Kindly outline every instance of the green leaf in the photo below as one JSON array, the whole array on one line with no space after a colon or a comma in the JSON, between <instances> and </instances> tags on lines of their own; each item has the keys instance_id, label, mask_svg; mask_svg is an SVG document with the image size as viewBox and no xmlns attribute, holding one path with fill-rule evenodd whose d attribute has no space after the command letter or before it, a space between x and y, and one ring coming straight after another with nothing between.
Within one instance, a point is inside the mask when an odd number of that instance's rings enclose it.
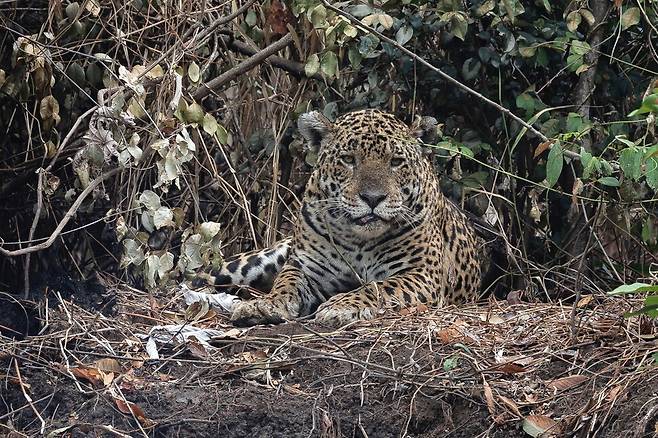
<instances>
[{"instance_id":1,"label":"green leaf","mask_svg":"<svg viewBox=\"0 0 658 438\"><path fill-rule=\"evenodd\" d=\"M326 18L327 14L326 8L321 4L308 11L307 16L308 20L313 24L314 28L318 29L319 28L323 28L327 26Z\"/></svg>"},{"instance_id":2,"label":"green leaf","mask_svg":"<svg viewBox=\"0 0 658 438\"><path fill-rule=\"evenodd\" d=\"M641 14L641 10L637 7L632 7L625 10L622 15L621 20L621 27L623 31L634 25L636 25L640 22Z\"/></svg>"},{"instance_id":3,"label":"green leaf","mask_svg":"<svg viewBox=\"0 0 658 438\"><path fill-rule=\"evenodd\" d=\"M559 142L555 142L551 148L548 157L546 165L546 178L548 187L553 187L557 182L562 171L564 159L563 158L563 151Z\"/></svg>"},{"instance_id":4,"label":"green leaf","mask_svg":"<svg viewBox=\"0 0 658 438\"><path fill-rule=\"evenodd\" d=\"M634 147L632 148L626 148L620 152L619 163L624 175L636 181L640 178L642 169L641 168L643 156L643 151Z\"/></svg>"},{"instance_id":5,"label":"green leaf","mask_svg":"<svg viewBox=\"0 0 658 438\"><path fill-rule=\"evenodd\" d=\"M652 112L658 113L658 93L654 93L647 96L643 99L641 106L637 109L631 112L628 116L631 117Z\"/></svg>"},{"instance_id":6,"label":"green leaf","mask_svg":"<svg viewBox=\"0 0 658 438\"><path fill-rule=\"evenodd\" d=\"M224 127L220 124L218 124L216 132L216 135L219 142L224 145L228 144L228 133Z\"/></svg>"},{"instance_id":7,"label":"green leaf","mask_svg":"<svg viewBox=\"0 0 658 438\"><path fill-rule=\"evenodd\" d=\"M445 359L443 363L443 370L447 372L452 370L456 368L458 365L459 358L458 355L454 355Z\"/></svg>"},{"instance_id":8,"label":"green leaf","mask_svg":"<svg viewBox=\"0 0 658 438\"><path fill-rule=\"evenodd\" d=\"M250 10L249 10L245 18L245 22L251 27L255 26L257 22L257 17L256 12L252 9Z\"/></svg>"},{"instance_id":9,"label":"green leaf","mask_svg":"<svg viewBox=\"0 0 658 438\"><path fill-rule=\"evenodd\" d=\"M353 46L351 46L348 51L348 57L350 64L353 68L357 69L361 66L362 58L361 54L357 48Z\"/></svg>"},{"instance_id":10,"label":"green leaf","mask_svg":"<svg viewBox=\"0 0 658 438\"><path fill-rule=\"evenodd\" d=\"M320 63L320 67L322 72L329 77L333 77L337 76L338 70L338 62L336 54L334 52L328 51L323 54Z\"/></svg>"},{"instance_id":11,"label":"green leaf","mask_svg":"<svg viewBox=\"0 0 658 438\"><path fill-rule=\"evenodd\" d=\"M658 285L654 285L643 283L635 282L637 283L627 284L621 285L612 291L608 292L608 295L619 295L636 293L647 292L658 292Z\"/></svg>"},{"instance_id":12,"label":"green leaf","mask_svg":"<svg viewBox=\"0 0 658 438\"><path fill-rule=\"evenodd\" d=\"M403 45L405 44L412 38L413 34L413 29L410 25L406 25L401 27L400 27L396 33L396 37L395 38L398 43L398 44Z\"/></svg>"},{"instance_id":13,"label":"green leaf","mask_svg":"<svg viewBox=\"0 0 658 438\"><path fill-rule=\"evenodd\" d=\"M533 114L535 110L535 99L526 92L524 92L516 97L516 106L525 110L527 115Z\"/></svg>"},{"instance_id":14,"label":"green leaf","mask_svg":"<svg viewBox=\"0 0 658 438\"><path fill-rule=\"evenodd\" d=\"M319 58L317 54L313 54L309 56L305 65L305 74L309 77L311 77L317 74L319 70L320 66L320 62Z\"/></svg>"},{"instance_id":15,"label":"green leaf","mask_svg":"<svg viewBox=\"0 0 658 438\"><path fill-rule=\"evenodd\" d=\"M358 29L348 24L344 27L343 31L343 35L344 34L349 37L354 38L358 35Z\"/></svg>"},{"instance_id":16,"label":"green leaf","mask_svg":"<svg viewBox=\"0 0 658 438\"><path fill-rule=\"evenodd\" d=\"M218 124L214 116L213 117L210 113L206 113L204 116L202 125L205 132L209 134L209 135L213 135L217 130Z\"/></svg>"},{"instance_id":17,"label":"green leaf","mask_svg":"<svg viewBox=\"0 0 658 438\"><path fill-rule=\"evenodd\" d=\"M646 173L645 175L647 184L654 190L654 192L658 193L658 158L654 157L650 157L650 158L646 160L646 164L645 165L646 169Z\"/></svg>"},{"instance_id":18,"label":"green leaf","mask_svg":"<svg viewBox=\"0 0 658 438\"><path fill-rule=\"evenodd\" d=\"M619 187L620 183L618 179L614 177L606 176L608 177L603 177L598 179L598 182L602 184L603 185L611 187Z\"/></svg>"},{"instance_id":19,"label":"green leaf","mask_svg":"<svg viewBox=\"0 0 658 438\"><path fill-rule=\"evenodd\" d=\"M455 13L451 18L450 22L451 24L451 32L458 38L464 42L468 27L468 22L465 16L461 13Z\"/></svg>"}]
</instances>

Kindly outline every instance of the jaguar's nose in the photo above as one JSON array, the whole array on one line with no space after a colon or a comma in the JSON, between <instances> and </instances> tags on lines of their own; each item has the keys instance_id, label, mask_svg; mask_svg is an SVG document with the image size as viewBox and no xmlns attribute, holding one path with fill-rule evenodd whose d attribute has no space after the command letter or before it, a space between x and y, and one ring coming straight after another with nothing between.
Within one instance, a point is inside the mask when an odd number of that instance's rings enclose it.
<instances>
[{"instance_id":1,"label":"jaguar's nose","mask_svg":"<svg viewBox=\"0 0 658 438\"><path fill-rule=\"evenodd\" d=\"M359 193L359 197L372 209L374 210L387 196L385 193L377 192L364 191Z\"/></svg>"}]
</instances>

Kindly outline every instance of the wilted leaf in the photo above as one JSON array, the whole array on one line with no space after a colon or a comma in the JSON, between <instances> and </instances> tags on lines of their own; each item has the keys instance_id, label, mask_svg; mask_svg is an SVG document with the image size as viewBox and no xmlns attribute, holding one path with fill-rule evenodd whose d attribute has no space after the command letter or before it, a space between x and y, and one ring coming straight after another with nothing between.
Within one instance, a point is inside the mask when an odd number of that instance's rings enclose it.
<instances>
[{"instance_id":1,"label":"wilted leaf","mask_svg":"<svg viewBox=\"0 0 658 438\"><path fill-rule=\"evenodd\" d=\"M549 140L550 141L545 141L539 144L534 153L534 158L536 158L540 155L545 151L549 149L553 143L553 142Z\"/></svg>"},{"instance_id":2,"label":"wilted leaf","mask_svg":"<svg viewBox=\"0 0 658 438\"><path fill-rule=\"evenodd\" d=\"M213 237L217 235L221 229L220 223L210 221L200 224L199 228L199 232L203 237L205 241L210 241Z\"/></svg>"},{"instance_id":3,"label":"wilted leaf","mask_svg":"<svg viewBox=\"0 0 658 438\"><path fill-rule=\"evenodd\" d=\"M458 330L454 328L446 328L436 332L436 335L440 342L444 344L451 344L457 340L461 340L462 336Z\"/></svg>"},{"instance_id":4,"label":"wilted leaf","mask_svg":"<svg viewBox=\"0 0 658 438\"><path fill-rule=\"evenodd\" d=\"M305 74L309 77L311 77L317 74L319 70L320 66L320 62L319 57L317 54L313 54L309 56L305 65Z\"/></svg>"},{"instance_id":5,"label":"wilted leaf","mask_svg":"<svg viewBox=\"0 0 658 438\"><path fill-rule=\"evenodd\" d=\"M547 383L547 387L553 390L559 391L563 391L577 386L590 379L586 376L582 375L573 375L553 380Z\"/></svg>"},{"instance_id":6,"label":"wilted leaf","mask_svg":"<svg viewBox=\"0 0 658 438\"><path fill-rule=\"evenodd\" d=\"M200 68L196 62L192 61L188 68L188 75L190 79L193 83L198 83L200 79Z\"/></svg>"},{"instance_id":7,"label":"wilted leaf","mask_svg":"<svg viewBox=\"0 0 658 438\"><path fill-rule=\"evenodd\" d=\"M161 206L161 202L159 196L154 192L150 190L146 190L140 194L139 199L138 198L140 204L145 207L149 210L154 212Z\"/></svg>"},{"instance_id":8,"label":"wilted leaf","mask_svg":"<svg viewBox=\"0 0 658 438\"><path fill-rule=\"evenodd\" d=\"M577 11L572 11L567 15L566 20L568 30L572 32L575 32L580 24L582 19L581 14Z\"/></svg>"},{"instance_id":9,"label":"wilted leaf","mask_svg":"<svg viewBox=\"0 0 658 438\"><path fill-rule=\"evenodd\" d=\"M58 101L51 95L45 97L41 100L40 105L39 112L42 120L46 120L51 119L58 123L60 119L59 112L60 110Z\"/></svg>"},{"instance_id":10,"label":"wilted leaf","mask_svg":"<svg viewBox=\"0 0 658 438\"><path fill-rule=\"evenodd\" d=\"M525 417L523 423L523 430L529 435L534 438L538 437L555 426L557 423L549 417L541 415L530 415Z\"/></svg>"},{"instance_id":11,"label":"wilted leaf","mask_svg":"<svg viewBox=\"0 0 658 438\"><path fill-rule=\"evenodd\" d=\"M387 30L391 28L393 25L393 19L390 15L386 14L379 14L378 20L381 25Z\"/></svg>"},{"instance_id":12,"label":"wilted leaf","mask_svg":"<svg viewBox=\"0 0 658 438\"><path fill-rule=\"evenodd\" d=\"M272 0L271 2L269 11L267 17L267 21L271 28L274 34L283 35L288 33L288 25L293 23L294 17L285 3L278 0Z\"/></svg>"},{"instance_id":13,"label":"wilted leaf","mask_svg":"<svg viewBox=\"0 0 658 438\"><path fill-rule=\"evenodd\" d=\"M173 219L173 214L172 210L167 207L162 206L155 211L153 217L153 222L156 229L159 229L166 226L174 226Z\"/></svg>"},{"instance_id":14,"label":"wilted leaf","mask_svg":"<svg viewBox=\"0 0 658 438\"><path fill-rule=\"evenodd\" d=\"M630 7L623 12L621 19L621 27L623 31L634 25L636 25L640 22L641 14L641 10L637 7Z\"/></svg>"},{"instance_id":15,"label":"wilted leaf","mask_svg":"<svg viewBox=\"0 0 658 438\"><path fill-rule=\"evenodd\" d=\"M590 27L594 25L596 21L594 16L590 10L586 9L580 9L579 12L581 16L585 19Z\"/></svg>"},{"instance_id":16,"label":"wilted leaf","mask_svg":"<svg viewBox=\"0 0 658 438\"><path fill-rule=\"evenodd\" d=\"M358 30L354 26L347 24L343 29L343 34L351 38L355 38L358 34Z\"/></svg>"},{"instance_id":17,"label":"wilted leaf","mask_svg":"<svg viewBox=\"0 0 658 438\"><path fill-rule=\"evenodd\" d=\"M461 13L455 13L452 17L450 21L451 25L451 32L458 38L464 42L468 27L468 22L465 16Z\"/></svg>"},{"instance_id":18,"label":"wilted leaf","mask_svg":"<svg viewBox=\"0 0 658 438\"><path fill-rule=\"evenodd\" d=\"M98 0L87 0L85 4L85 7L94 17L98 17L101 11L101 8Z\"/></svg>"},{"instance_id":19,"label":"wilted leaf","mask_svg":"<svg viewBox=\"0 0 658 438\"><path fill-rule=\"evenodd\" d=\"M121 258L120 267L125 268L132 264L135 265L139 265L145 260L145 255L141 247L140 243L132 239L125 239L122 243L124 249L123 254Z\"/></svg>"}]
</instances>

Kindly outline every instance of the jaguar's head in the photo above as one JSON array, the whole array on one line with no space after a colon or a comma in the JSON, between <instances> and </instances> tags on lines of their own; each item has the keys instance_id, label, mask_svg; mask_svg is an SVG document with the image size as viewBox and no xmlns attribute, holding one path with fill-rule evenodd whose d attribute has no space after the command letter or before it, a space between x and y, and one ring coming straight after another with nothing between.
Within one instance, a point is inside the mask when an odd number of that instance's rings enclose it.
<instances>
[{"instance_id":1,"label":"jaguar's head","mask_svg":"<svg viewBox=\"0 0 658 438\"><path fill-rule=\"evenodd\" d=\"M362 110L343 115L333 123L316 111L301 115L298 124L301 132L313 148L319 149L317 166L307 185L306 208L316 216L350 230L352 234L365 240L379 237L390 230L417 223L424 215L423 195L429 183L427 179L432 169L423 154L419 138L423 136L423 131L408 126L391 115L377 110ZM436 122L425 126L435 129Z\"/></svg>"}]
</instances>

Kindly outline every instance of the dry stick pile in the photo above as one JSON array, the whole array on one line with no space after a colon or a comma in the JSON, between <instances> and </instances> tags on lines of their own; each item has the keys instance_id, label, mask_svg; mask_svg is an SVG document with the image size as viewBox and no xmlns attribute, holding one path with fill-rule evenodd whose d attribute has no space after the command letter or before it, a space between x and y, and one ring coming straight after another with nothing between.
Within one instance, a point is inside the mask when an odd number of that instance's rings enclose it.
<instances>
[{"instance_id":1,"label":"dry stick pile","mask_svg":"<svg viewBox=\"0 0 658 438\"><path fill-rule=\"evenodd\" d=\"M196 387L208 394L232 382L235 388L241 383L258 392L274 390L282 397L308 399L307 405L326 395L337 384L359 395L362 406L372 388L392 393L394 399L406 398L409 405L404 428L408 428L420 398L439 398L448 408L457 398L480 406L492 427L512 427L522 420L554 425L550 432L582 431L583 436L597 436L617 414L612 414L634 396L638 383L649 388L656 377L651 354L657 350L655 342L641 342L641 330L640 320L619 317L630 305L621 299L586 299L580 303L578 336L571 339L571 307L553 304L510 304L492 300L488 306L474 305L429 310L420 308L398 313L388 313L378 320L358 323L330 332L311 323L294 323L272 328L233 329L225 316L208 309L192 306L181 310L179 297L158 299L137 290L122 288L117 291L117 317L106 317L62 300L48 315L49 334L2 345L0 356L17 365L6 369L2 385L9 391L27 390L37 374L57 384L32 401L26 397L0 417L0 421L14 423L31 411L38 420L32 427L41 431L66 425L67 411L50 417L41 414L63 387L115 406L135 430L111 433L137 434L182 421L169 413L133 402L146 387L171 387L173 379L163 369L172 366L188 370L175 378L175 389ZM184 342L158 343L159 360L148 360L145 336L153 326L168 324L220 330L208 343L190 337ZM653 418L653 400L631 425L640 436Z\"/></svg>"}]
</instances>

